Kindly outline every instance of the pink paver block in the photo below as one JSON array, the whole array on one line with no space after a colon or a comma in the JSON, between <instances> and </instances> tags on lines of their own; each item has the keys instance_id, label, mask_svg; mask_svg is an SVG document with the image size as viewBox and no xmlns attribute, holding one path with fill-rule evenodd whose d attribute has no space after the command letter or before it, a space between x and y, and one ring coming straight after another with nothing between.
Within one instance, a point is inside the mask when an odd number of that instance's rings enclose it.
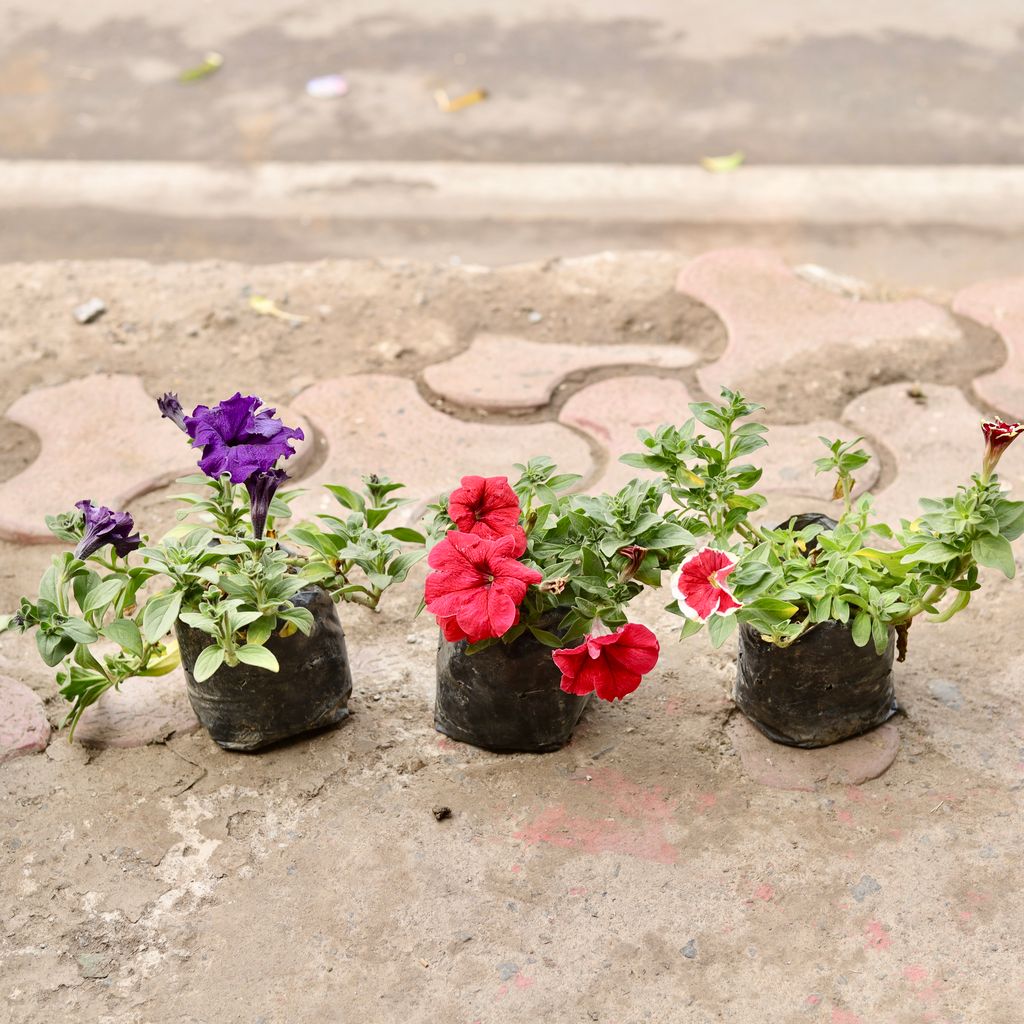
<instances>
[{"instance_id":1,"label":"pink paver block","mask_svg":"<svg viewBox=\"0 0 1024 1024\"><path fill-rule=\"evenodd\" d=\"M938 385L922 385L923 403L909 396L907 384L893 384L865 392L849 403L841 417L858 432L869 433L880 440L896 456L897 478L876 498L876 510L882 519L895 523L901 518L914 519L920 512L918 498L952 495L959 484L968 482L971 474L980 469L984 444L981 430L982 414L970 405L958 388ZM1011 447L1000 464L999 475L1015 492L1019 486L1024 466L1024 453Z\"/></svg>"},{"instance_id":2,"label":"pink paver block","mask_svg":"<svg viewBox=\"0 0 1024 1024\"><path fill-rule=\"evenodd\" d=\"M475 337L468 349L449 360L428 367L423 374L428 386L450 402L469 407L502 410L533 409L546 405L559 383L574 372L598 367L639 365L668 368L691 366L698 358L691 350L678 345L594 345L546 344L530 341L514 336L481 334Z\"/></svg>"},{"instance_id":3,"label":"pink paver block","mask_svg":"<svg viewBox=\"0 0 1024 1024\"><path fill-rule=\"evenodd\" d=\"M794 388L811 389L818 383L812 378L802 381L799 362L807 356L835 350L838 355L883 344L902 345L912 341L945 345L964 338L955 320L945 310L922 300L879 302L848 299L797 277L778 254L754 249L728 249L701 255L681 270L676 289L702 301L716 311L725 323L729 340L722 358L698 371L699 382L710 397L717 398L723 385L755 396L764 389L765 373L784 374Z\"/></svg>"},{"instance_id":4,"label":"pink paver block","mask_svg":"<svg viewBox=\"0 0 1024 1024\"><path fill-rule=\"evenodd\" d=\"M75 502L85 498L121 511L134 499L193 471L200 454L191 448L185 435L159 415L154 397L146 393L139 378L125 375L95 375L27 393L12 404L5 417L34 431L42 441L39 456L27 469L0 485L0 539L26 543L53 542L43 516L71 510ZM296 444L296 454L289 462L289 473L296 474L313 450L309 426L286 410L279 410L287 423L302 427L308 440Z\"/></svg>"},{"instance_id":5,"label":"pink paver block","mask_svg":"<svg viewBox=\"0 0 1024 1024\"><path fill-rule=\"evenodd\" d=\"M30 688L20 682L5 676L0 676L0 763L28 754L44 750L49 742L51 730L42 701Z\"/></svg>"},{"instance_id":6,"label":"pink paver block","mask_svg":"<svg viewBox=\"0 0 1024 1024\"><path fill-rule=\"evenodd\" d=\"M637 430L643 428L653 432L659 425L666 423L680 424L691 415L687 404L692 400L686 387L678 381L647 376L623 376L601 381L580 390L564 404L558 420L591 436L606 451L608 462L601 476L588 490L614 493L635 476L652 477L652 473L627 466L617 460L622 453L643 451L642 443L636 437Z\"/></svg>"},{"instance_id":7,"label":"pink paver block","mask_svg":"<svg viewBox=\"0 0 1024 1024\"><path fill-rule=\"evenodd\" d=\"M128 679L118 690L110 690L84 712L75 731L75 741L87 746L124 748L141 746L164 741L172 735L190 733L199 729L200 724L189 703L183 672L179 669L166 676Z\"/></svg>"},{"instance_id":8,"label":"pink paver block","mask_svg":"<svg viewBox=\"0 0 1024 1024\"><path fill-rule=\"evenodd\" d=\"M514 464L540 454L550 455L564 471L587 475L593 470L588 447L575 433L557 424L544 423L509 426L465 422L437 411L421 398L412 380L372 374L335 378L312 386L298 397L293 406L312 421L329 446L326 462L302 485L311 491L293 503L293 523L321 512L337 512L339 505L322 486L330 482L358 486L360 474L384 474L407 485L403 495L415 500L405 518L416 513L427 500L458 485L462 474L517 476Z\"/></svg>"},{"instance_id":9,"label":"pink paver block","mask_svg":"<svg viewBox=\"0 0 1024 1024\"><path fill-rule=\"evenodd\" d=\"M899 731L893 723L886 723L869 733L828 747L808 750L778 744L765 737L743 714L736 714L728 724L727 731L733 747L740 758L744 772L753 782L776 789L812 791L826 785L856 785L878 777L890 767L896 756L899 744Z\"/></svg>"},{"instance_id":10,"label":"pink paver block","mask_svg":"<svg viewBox=\"0 0 1024 1024\"><path fill-rule=\"evenodd\" d=\"M1001 335L1008 348L1008 358L1004 365L994 372L976 378L974 386L979 396L991 407L1016 420L1024 419L1024 277L981 282L959 293L954 301L954 310L992 328Z\"/></svg>"},{"instance_id":11,"label":"pink paver block","mask_svg":"<svg viewBox=\"0 0 1024 1024\"><path fill-rule=\"evenodd\" d=\"M635 433L642 428L653 431L666 422L679 425L692 416L688 405L692 400L685 386L678 381L647 376L623 376L601 381L580 390L565 403L559 417L560 422L589 434L608 452L609 462L593 490L613 492L637 475L644 477L652 475L617 462L623 452L644 450ZM834 480L831 476L814 474L814 460L827 453L817 437L854 439L849 429L834 421L820 420L797 426L787 425L770 427L767 435L769 446L751 455L750 461L765 470L756 490L767 492L803 495L817 503L814 507L829 508ZM878 479L880 467L877 457L858 474L855 493L862 493Z\"/></svg>"}]
</instances>

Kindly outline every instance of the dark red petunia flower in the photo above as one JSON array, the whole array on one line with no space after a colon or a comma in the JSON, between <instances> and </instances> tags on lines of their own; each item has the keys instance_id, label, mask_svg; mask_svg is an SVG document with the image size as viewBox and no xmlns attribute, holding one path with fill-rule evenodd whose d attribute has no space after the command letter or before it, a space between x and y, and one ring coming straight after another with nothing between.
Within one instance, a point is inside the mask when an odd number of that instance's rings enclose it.
<instances>
[{"instance_id":1,"label":"dark red petunia flower","mask_svg":"<svg viewBox=\"0 0 1024 1024\"><path fill-rule=\"evenodd\" d=\"M588 635L580 646L554 651L551 656L562 673L561 688L566 692L579 695L595 692L599 698L610 701L621 698L637 689L643 676L652 670L658 661L660 646L655 634L644 625L629 623L610 634L599 636Z\"/></svg>"},{"instance_id":2,"label":"dark red petunia flower","mask_svg":"<svg viewBox=\"0 0 1024 1024\"><path fill-rule=\"evenodd\" d=\"M1024 424L1014 423L993 419L982 424L986 445L983 466L983 472L986 479L994 470L1006 448L1019 436L1024 432Z\"/></svg>"},{"instance_id":3,"label":"dark red petunia flower","mask_svg":"<svg viewBox=\"0 0 1024 1024\"><path fill-rule=\"evenodd\" d=\"M542 582L542 574L516 560L518 538L510 535L493 539L452 531L429 552L428 563L435 571L427 577L425 588L426 608L435 615L447 639L465 639L472 643L501 636L518 622L520 605L529 586Z\"/></svg>"},{"instance_id":4,"label":"dark red petunia flower","mask_svg":"<svg viewBox=\"0 0 1024 1024\"><path fill-rule=\"evenodd\" d=\"M706 622L712 614L728 615L742 607L729 590L726 581L737 565L737 560L731 554L709 547L705 547L695 552L686 559L672 578L671 587L681 612L687 617Z\"/></svg>"},{"instance_id":5,"label":"dark red petunia flower","mask_svg":"<svg viewBox=\"0 0 1024 1024\"><path fill-rule=\"evenodd\" d=\"M504 476L485 478L478 476L464 476L461 481L461 487L451 493L448 503L449 516L460 532L492 539L509 535L517 536L518 556L525 552L525 534L520 524L521 509L518 497Z\"/></svg>"}]
</instances>

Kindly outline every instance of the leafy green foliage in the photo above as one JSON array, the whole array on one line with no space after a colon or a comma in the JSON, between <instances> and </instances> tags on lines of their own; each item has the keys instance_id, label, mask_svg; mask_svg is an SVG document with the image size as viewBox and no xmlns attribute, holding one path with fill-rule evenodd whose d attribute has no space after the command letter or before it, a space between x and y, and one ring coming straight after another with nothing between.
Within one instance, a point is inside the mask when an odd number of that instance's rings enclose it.
<instances>
[{"instance_id":1,"label":"leafy green foliage","mask_svg":"<svg viewBox=\"0 0 1024 1024\"><path fill-rule=\"evenodd\" d=\"M1011 542L1024 532L1024 502L1008 500L996 477L976 474L951 497L921 500L922 516L897 528L872 521L871 497L851 500L856 474L871 457L853 441L820 439L829 453L815 462L816 471L835 473L834 499L844 504L835 529L791 522L776 530L752 524L748 515L765 505L763 496L751 492L761 472L741 460L767 443L763 424L744 420L760 408L725 388L721 405L691 404L693 418L680 427L661 426L656 433L639 432L645 451L624 456L621 462L659 472L663 488L679 506L682 523L705 543L733 553L739 562L729 578L730 590L744 606L731 617L713 616L708 624L712 642L719 646L740 621L749 623L769 642L786 647L822 621L849 622L854 642L885 651L894 629L905 632L912 620L922 613L940 622L966 607L978 584L978 565L991 567L1013 577L1015 567ZM688 619L680 635L694 635L702 624ZM938 606L951 591L954 597L944 609ZM699 425L708 428L711 437L699 431Z\"/></svg>"}]
</instances>

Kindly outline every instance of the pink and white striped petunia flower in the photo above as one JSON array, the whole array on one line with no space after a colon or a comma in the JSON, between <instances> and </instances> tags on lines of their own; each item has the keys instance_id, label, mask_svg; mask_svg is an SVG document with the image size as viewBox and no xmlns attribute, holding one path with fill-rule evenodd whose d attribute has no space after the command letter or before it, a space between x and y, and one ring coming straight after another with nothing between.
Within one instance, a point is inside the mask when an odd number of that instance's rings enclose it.
<instances>
[{"instance_id":1,"label":"pink and white striped petunia flower","mask_svg":"<svg viewBox=\"0 0 1024 1024\"><path fill-rule=\"evenodd\" d=\"M727 587L726 580L736 567L737 559L728 553L709 547L705 547L690 555L672 577L671 588L683 616L705 622L714 614L727 616L742 607Z\"/></svg>"}]
</instances>

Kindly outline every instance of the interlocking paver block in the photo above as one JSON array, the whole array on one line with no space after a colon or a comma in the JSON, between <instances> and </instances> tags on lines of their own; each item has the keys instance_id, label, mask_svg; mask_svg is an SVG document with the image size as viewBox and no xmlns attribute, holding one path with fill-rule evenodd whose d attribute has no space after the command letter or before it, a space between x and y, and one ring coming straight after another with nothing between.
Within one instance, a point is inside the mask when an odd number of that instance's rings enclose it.
<instances>
[{"instance_id":1,"label":"interlocking paver block","mask_svg":"<svg viewBox=\"0 0 1024 1024\"><path fill-rule=\"evenodd\" d=\"M457 485L463 474L517 476L514 466L535 455L548 454L565 471L588 475L593 471L588 446L573 432L554 422L510 426L466 422L437 411L423 400L411 379L372 374L347 376L324 381L305 390L292 405L310 420L328 444L325 463L302 484L310 492L293 503L293 520L339 509L335 499L321 486L328 483L359 484L360 474L378 473L406 483L404 495L419 502L409 512L422 508L422 502Z\"/></svg>"},{"instance_id":2,"label":"interlocking paver block","mask_svg":"<svg viewBox=\"0 0 1024 1024\"><path fill-rule=\"evenodd\" d=\"M601 381L580 390L565 403L559 417L559 421L589 435L604 449L608 461L599 479L588 490L613 493L635 476L649 477L654 474L627 466L618 461L620 454L644 450L635 433L642 428L654 431L659 425L667 423L680 424L691 416L688 403L692 400L684 384L678 381L647 376L623 376Z\"/></svg>"},{"instance_id":3,"label":"interlocking paver block","mask_svg":"<svg viewBox=\"0 0 1024 1024\"><path fill-rule=\"evenodd\" d=\"M843 420L860 433L870 434L891 452L896 462L896 479L876 496L876 509L882 519L894 522L902 517L912 519L920 513L918 498L950 495L976 471L980 470L984 445L981 430L982 414L970 405L959 389L940 385L923 385L917 398L906 384L893 384L868 391L851 401L843 413ZM1000 477L1013 488L1017 483L1024 460L1011 447L1000 466Z\"/></svg>"},{"instance_id":4,"label":"interlocking paver block","mask_svg":"<svg viewBox=\"0 0 1024 1024\"><path fill-rule=\"evenodd\" d=\"M881 776L893 763L899 747L899 731L893 723L887 723L864 735L831 746L810 750L790 747L770 741L743 715L737 714L729 722L727 730L732 746L740 758L744 773L754 782L775 789L813 791L825 785L856 785Z\"/></svg>"},{"instance_id":5,"label":"interlocking paver block","mask_svg":"<svg viewBox=\"0 0 1024 1024\"><path fill-rule=\"evenodd\" d=\"M33 690L19 681L0 675L0 763L28 754L44 750L49 742L51 728L42 702Z\"/></svg>"},{"instance_id":6,"label":"interlocking paver block","mask_svg":"<svg viewBox=\"0 0 1024 1024\"><path fill-rule=\"evenodd\" d=\"M801 279L774 253L750 249L715 250L692 261L680 273L676 288L714 308L726 325L729 343L720 359L698 371L699 382L710 398L717 398L723 385L753 397L775 396L775 408L824 410L849 389L851 381L869 383L883 358L889 370L898 363L910 369L925 358L938 358L966 339L950 313L921 299L892 302L855 301Z\"/></svg>"},{"instance_id":7,"label":"interlocking paver block","mask_svg":"<svg viewBox=\"0 0 1024 1024\"><path fill-rule=\"evenodd\" d=\"M651 475L618 462L618 456L625 452L643 450L635 432L642 428L652 431L664 423L681 424L691 416L689 404L692 400L684 384L678 381L647 376L612 377L581 389L564 404L559 417L560 421L589 435L608 453L608 463L600 478L591 489L610 492L618 489L635 475ZM854 439L849 429L834 421L816 420L806 424L771 426L767 435L769 446L751 455L750 461L765 471L756 489L768 493L782 492L801 495L826 504L830 501L834 480L831 476L815 474L814 460L827 453L817 437ZM857 475L856 494L866 490L878 479L880 467L877 457Z\"/></svg>"},{"instance_id":8,"label":"interlocking paver block","mask_svg":"<svg viewBox=\"0 0 1024 1024\"><path fill-rule=\"evenodd\" d=\"M75 730L75 741L87 746L123 748L143 746L163 741L171 736L194 732L201 727L189 703L183 672L179 669L166 676L128 679L116 690L111 690L84 712Z\"/></svg>"},{"instance_id":9,"label":"interlocking paver block","mask_svg":"<svg viewBox=\"0 0 1024 1024\"><path fill-rule=\"evenodd\" d=\"M1006 362L997 370L979 377L973 383L980 398L993 408L1015 419L1024 418L1024 276L981 282L959 293L954 301L954 310L990 327L1002 336L1008 350Z\"/></svg>"},{"instance_id":10,"label":"interlocking paver block","mask_svg":"<svg viewBox=\"0 0 1024 1024\"><path fill-rule=\"evenodd\" d=\"M123 511L134 499L194 471L199 454L189 447L188 439L168 421L160 417L154 397L147 393L138 377L125 375L96 375L29 392L12 404L5 417L34 431L41 440L40 456L25 470L0 485L0 539L37 544L54 540L44 524L43 516L71 510L75 502L84 498ZM289 472L296 475L313 450L309 426L286 410L279 410L289 424L303 427L308 441L296 443L296 454L290 461Z\"/></svg>"},{"instance_id":11,"label":"interlocking paver block","mask_svg":"<svg viewBox=\"0 0 1024 1024\"><path fill-rule=\"evenodd\" d=\"M559 383L574 372L602 367L640 365L662 368L682 368L693 364L698 358L690 349L677 345L600 345L543 344L508 335L481 334L474 338L468 349L449 360L429 367L423 373L428 386L448 401L467 407L501 410L541 408L549 401Z\"/></svg>"}]
</instances>

